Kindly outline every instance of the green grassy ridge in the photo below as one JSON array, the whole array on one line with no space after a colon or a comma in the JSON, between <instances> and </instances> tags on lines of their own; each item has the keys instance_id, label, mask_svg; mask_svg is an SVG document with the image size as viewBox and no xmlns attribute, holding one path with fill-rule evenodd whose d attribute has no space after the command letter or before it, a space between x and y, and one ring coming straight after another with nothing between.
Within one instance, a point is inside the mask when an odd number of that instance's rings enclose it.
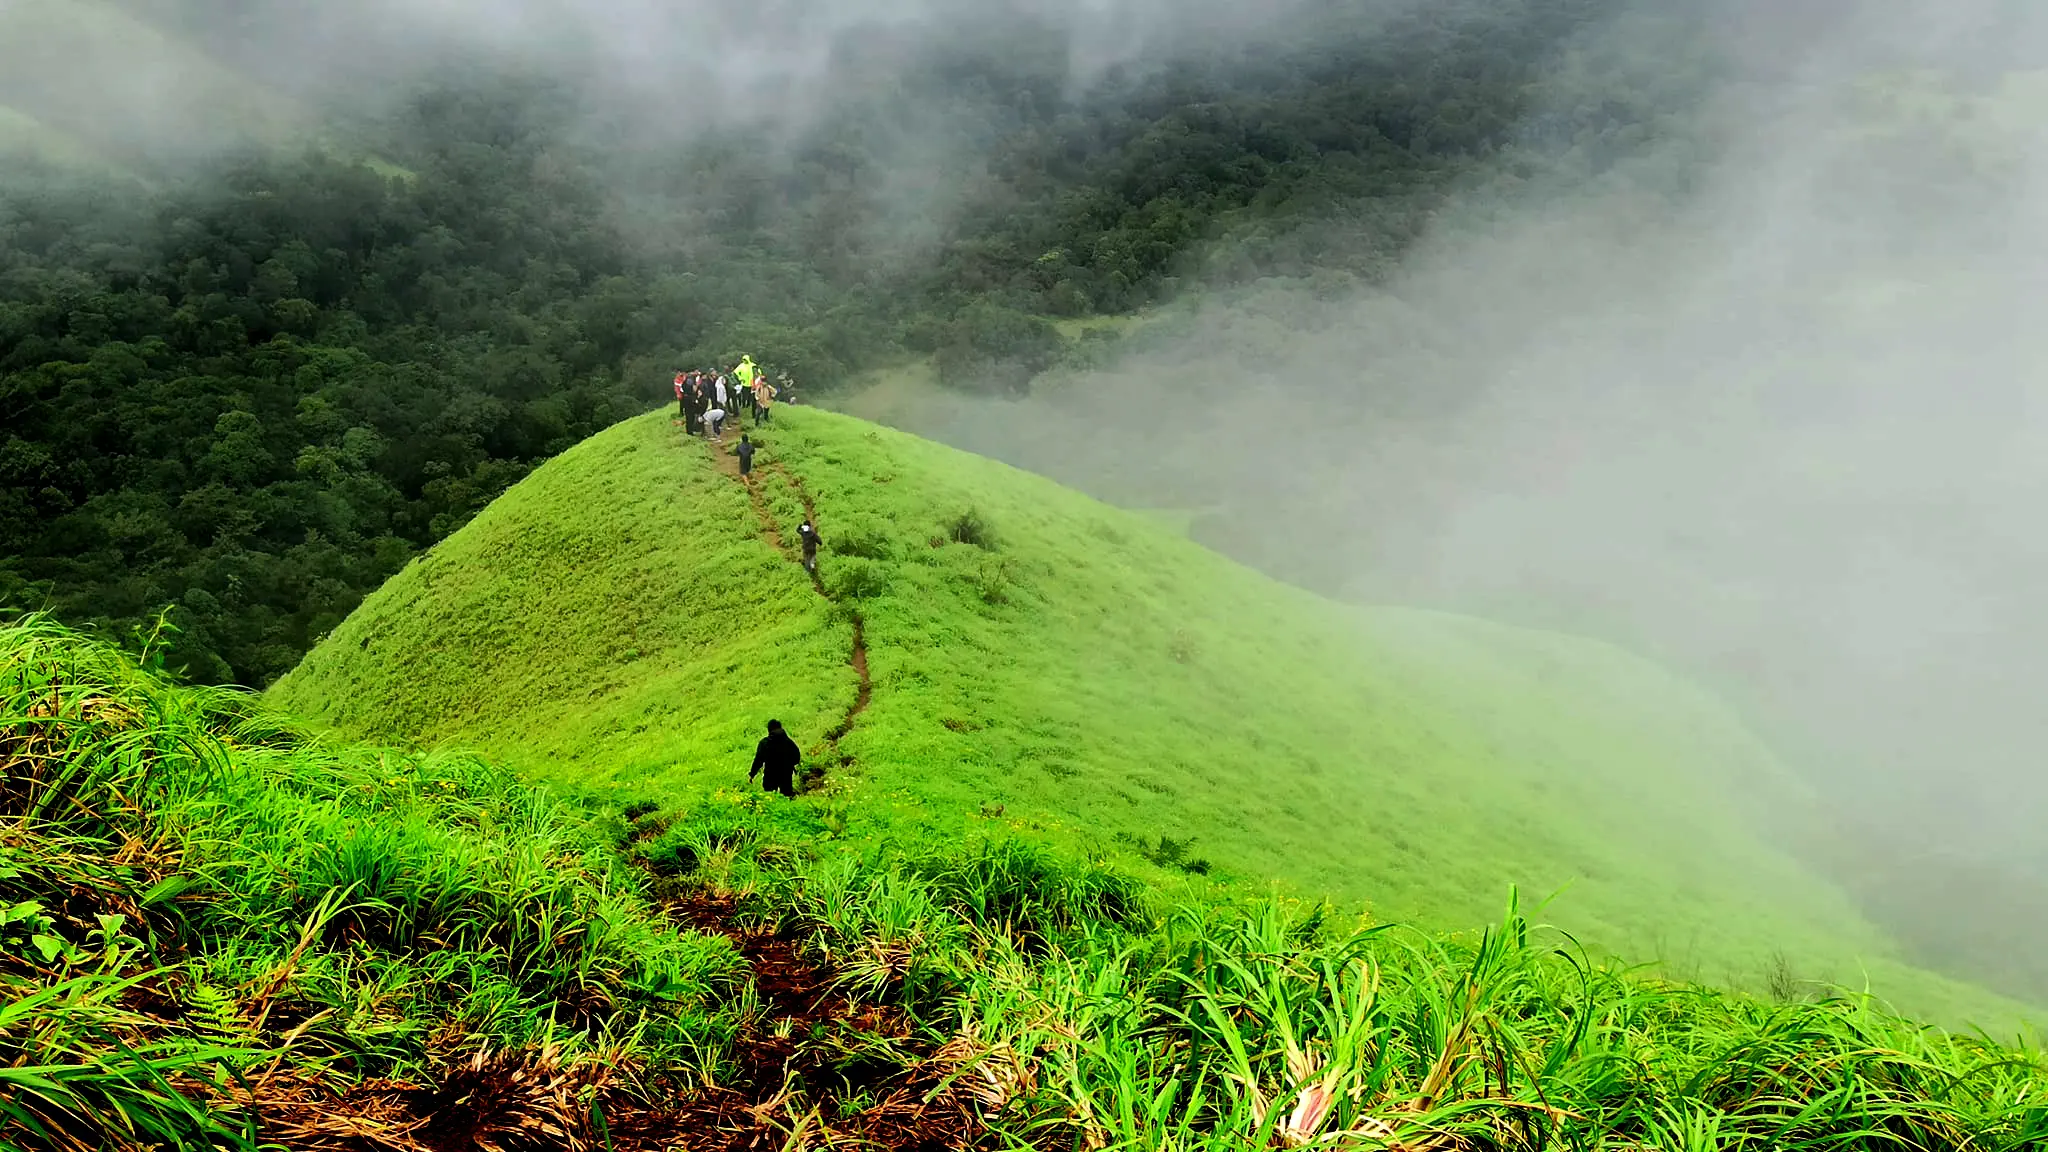
<instances>
[{"instance_id":1,"label":"green grassy ridge","mask_svg":"<svg viewBox=\"0 0 2048 1152\"><path fill-rule=\"evenodd\" d=\"M1205 883L1239 894L1283 887L1368 908L1372 917L1450 929L1488 922L1507 886L1562 895L1547 915L1594 946L1716 981L1748 981L1782 955L1805 977L1863 981L1943 1019L2005 1017L2014 1007L1905 966L1841 893L1750 832L1752 808L1796 808L1806 800L1761 746L1713 699L1611 646L1429 612L1343 607L1270 580L1128 514L1004 465L835 414L796 408L759 434L764 454L801 483L819 509L828 586L859 569L877 593L828 605L764 539L744 493L661 413L620 424L556 458L386 585L272 690L279 704L360 737L472 746L538 778L599 798L680 800L743 787L746 758L764 720L777 716L813 750L854 701L848 607L863 615L873 702L839 747L857 761L816 799L851 840L913 846L1017 834L1178 883L1179 872L1146 864L1164 835L1214 867ZM947 522L971 508L993 525L995 548L946 542ZM803 513L794 489L764 473L764 503L786 533Z\"/></svg>"},{"instance_id":2,"label":"green grassy ridge","mask_svg":"<svg viewBox=\"0 0 2048 1152\"><path fill-rule=\"evenodd\" d=\"M1479 935L1347 927L1311 905L1266 899L1240 907L1173 901L1109 869L1075 865L1021 840L903 852L832 836L825 811L731 793L590 822L483 762L318 741L244 693L175 686L114 648L33 618L0 624L0 937L0 1148L99 1147L253 1152L261 1147L338 1147L332 1133L400 1124L406 1112L351 1113L344 1088L393 1074L424 1083L427 1129L449 1115L506 1147L528 1147L537 1121L588 1147L667 1148L700 1087L715 1083L839 1123L876 1105L871 1090L832 1071L849 1061L919 1079L934 1114L993 1131L975 1146L1238 1150L1366 1137L1391 1147L1556 1150L1615 1148L2018 1152L2048 1139L2048 1066L2038 1052L1920 1026L1863 997L1769 999L1686 986L1588 962L1514 909ZM728 940L674 930L649 900L648 870L668 895L695 890L729 901L822 964L862 1003L895 1005L910 1034L893 1040L848 1021L791 1035L765 1007ZM805 1075L750 1082L725 1057L738 1046L780 1035ZM617 1131L605 1119L634 1115L671 1120ZM547 1086L563 1075L583 1088L566 1098Z\"/></svg>"},{"instance_id":3,"label":"green grassy ridge","mask_svg":"<svg viewBox=\"0 0 2048 1152\"><path fill-rule=\"evenodd\" d=\"M623 426L639 433L595 439L543 466L561 483L528 489L521 500L486 507L444 552L407 566L274 690L274 697L349 732L425 744L457 739L481 748L511 750L522 765L575 765L575 772L552 777L582 788L709 787L732 776L729 753L758 738L759 716L783 715L800 734L813 738L852 705L857 681L846 661L852 626L834 618L801 573L758 537L746 494L695 454L677 451L671 426L658 418ZM317 686L329 676L345 676L350 690L316 699ZM784 500L783 523L793 530L802 510Z\"/></svg>"},{"instance_id":4,"label":"green grassy ridge","mask_svg":"<svg viewBox=\"0 0 2048 1152\"><path fill-rule=\"evenodd\" d=\"M724 848L701 857L699 882L750 897L786 933L800 934L855 987L891 994L942 1035L992 1126L1020 1146L1214 1150L1290 1147L1565 1149L1979 1150L2029 1150L2048 1138L2048 1066L2038 1050L1948 1033L1896 1017L1868 996L1768 999L1667 982L1588 962L1574 947L1554 948L1511 898L1507 914L1483 933L1439 937L1396 928L1336 929L1303 907L1276 900L1233 911L1184 904L1160 922L1112 925L1103 911L1127 906L1113 878L1053 866L1014 845L973 854L884 862L839 856L792 869L768 836L748 836L748 820L697 806L698 827L665 836L707 849L712 826Z\"/></svg>"}]
</instances>

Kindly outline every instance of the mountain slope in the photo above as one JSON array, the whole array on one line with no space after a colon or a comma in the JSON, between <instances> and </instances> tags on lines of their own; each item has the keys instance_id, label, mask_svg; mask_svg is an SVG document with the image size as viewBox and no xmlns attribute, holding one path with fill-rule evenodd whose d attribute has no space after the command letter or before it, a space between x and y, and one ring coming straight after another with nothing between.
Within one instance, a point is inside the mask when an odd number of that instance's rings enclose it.
<instances>
[{"instance_id":1,"label":"mountain slope","mask_svg":"<svg viewBox=\"0 0 2048 1152\"><path fill-rule=\"evenodd\" d=\"M843 416L795 409L760 433L763 463L750 494L730 464L657 413L612 428L551 461L375 594L272 691L279 703L360 736L471 745L540 777L610 800L705 798L738 788L762 723L780 717L827 772L814 802L845 818L847 835L885 841L959 840L996 821L1068 849L1208 873L1215 884L1257 890L1275 878L1299 892L1363 903L1377 917L1459 928L1487 921L1512 883L1535 895L1563 890L1549 917L1598 948L1665 960L1707 979L1750 979L1781 955L1802 975L1857 979L1859 968L1947 1016L1967 993L1905 971L1842 894L1748 831L1754 812L1802 803L1768 754L1710 698L1607 645L1425 612L1342 607L1268 579L1115 509L1006 466ZM827 543L817 592L784 550L809 503Z\"/></svg>"},{"instance_id":2,"label":"mountain slope","mask_svg":"<svg viewBox=\"0 0 2048 1152\"><path fill-rule=\"evenodd\" d=\"M0 145L29 146L52 162L81 162L88 154L123 160L173 158L225 147L283 143L304 130L308 118L292 99L215 60L198 40L161 28L145 17L103 0L12 0L0 6L0 109L19 122L39 121L44 130L32 137L0 132Z\"/></svg>"}]
</instances>

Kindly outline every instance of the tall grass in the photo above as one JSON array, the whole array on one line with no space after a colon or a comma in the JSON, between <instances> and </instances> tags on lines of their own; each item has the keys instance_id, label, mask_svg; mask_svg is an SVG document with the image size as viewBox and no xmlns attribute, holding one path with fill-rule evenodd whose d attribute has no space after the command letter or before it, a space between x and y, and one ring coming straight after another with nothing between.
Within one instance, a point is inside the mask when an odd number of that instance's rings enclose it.
<instances>
[{"instance_id":1,"label":"tall grass","mask_svg":"<svg viewBox=\"0 0 2048 1152\"><path fill-rule=\"evenodd\" d=\"M1107 901L1114 879L1013 845L959 854L949 863L883 855L729 857L705 880L751 896L760 912L799 934L852 985L911 1009L991 1125L1032 1146L1098 1149L1378 1148L1425 1152L1473 1149L1862 1150L2009 1152L2048 1147L2048 1062L2038 1050L1915 1024L1870 997L1843 992L1791 1003L1658 979L1645 972L1591 962L1567 937L1540 929L1514 904L1491 930L1457 937L1393 927L1333 928L1318 910L1281 902L1152 909L1137 891ZM728 844L766 843L758 832L727 831ZM729 819L742 828L752 818L738 805Z\"/></svg>"},{"instance_id":2,"label":"tall grass","mask_svg":"<svg viewBox=\"0 0 2048 1152\"><path fill-rule=\"evenodd\" d=\"M255 1138L251 1122L217 1106L273 1075L282 1062L349 1075L413 1076L458 1052L516 1048L603 1054L614 1069L710 1066L737 1023L729 1006L745 979L728 941L673 930L647 907L633 875L576 815L475 759L333 746L305 735L237 693L171 686L121 654L33 616L0 627L0 1124L0 1147L242 1147Z\"/></svg>"},{"instance_id":3,"label":"tall grass","mask_svg":"<svg viewBox=\"0 0 2048 1152\"><path fill-rule=\"evenodd\" d=\"M731 940L673 930L643 892L643 865L674 891L707 887L806 949L852 995L899 1006L918 1035L874 1050L939 1074L928 1095L966 1103L995 1138L1020 1147L1143 1150L1347 1148L1434 1152L1541 1150L2016 1152L2048 1146L2048 1063L2036 1049L1925 1027L1851 993L1789 1002L1687 985L1596 962L1512 905L1492 929L1462 936L1333 924L1324 911L1278 901L1173 905L1113 870L1004 840L940 849L844 840L815 805L725 796L599 828L476 759L341 747L310 737L241 695L171 686L122 655L32 617L0 629L0 1149L250 1148L276 1136L278 1085L375 1077L439 1078L445 1098L540 1066L546 1109L522 1104L529 1146L561 1145L601 1090L672 1101L722 1072L735 1047L772 1028ZM785 1043L845 1044L826 1031L785 1032ZM636 865L611 846L630 828ZM802 1085L765 1087L781 1103Z\"/></svg>"}]
</instances>

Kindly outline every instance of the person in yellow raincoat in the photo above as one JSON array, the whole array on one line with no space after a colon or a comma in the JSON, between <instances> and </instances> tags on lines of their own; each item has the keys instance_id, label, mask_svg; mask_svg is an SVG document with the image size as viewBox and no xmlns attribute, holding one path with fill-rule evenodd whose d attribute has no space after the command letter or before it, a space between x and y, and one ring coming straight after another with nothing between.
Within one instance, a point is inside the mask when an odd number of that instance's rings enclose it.
<instances>
[{"instance_id":1,"label":"person in yellow raincoat","mask_svg":"<svg viewBox=\"0 0 2048 1152\"><path fill-rule=\"evenodd\" d=\"M759 374L759 370L749 355L743 355L739 363L734 369L732 374L737 380L742 388L751 389L754 382Z\"/></svg>"}]
</instances>

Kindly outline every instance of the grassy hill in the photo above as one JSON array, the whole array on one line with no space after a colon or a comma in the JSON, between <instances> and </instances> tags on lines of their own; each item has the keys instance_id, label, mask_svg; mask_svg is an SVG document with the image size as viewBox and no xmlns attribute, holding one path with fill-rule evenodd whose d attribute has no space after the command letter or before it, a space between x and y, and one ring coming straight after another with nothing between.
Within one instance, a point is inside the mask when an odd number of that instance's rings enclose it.
<instances>
[{"instance_id":1,"label":"grassy hill","mask_svg":"<svg viewBox=\"0 0 2048 1152\"><path fill-rule=\"evenodd\" d=\"M356 1152L363 1148L792 1149L1215 1149L1336 1146L1374 1135L1388 1148L1884 1150L2037 1148L2048 1135L2048 1064L2040 1054L1890 1016L1866 997L1752 996L1671 983L1551 947L1513 910L1485 932L1451 936L1345 925L1271 898L1222 907L1159 899L1112 870L1058 860L1029 843L929 844L888 858L832 838L812 808L758 797L591 818L482 761L325 741L242 692L174 685L113 647L34 617L0 619L0 1001L0 1147Z\"/></svg>"},{"instance_id":2,"label":"grassy hill","mask_svg":"<svg viewBox=\"0 0 2048 1152\"><path fill-rule=\"evenodd\" d=\"M35 118L17 109L0 104L0 157L33 157L49 163L83 167L94 163L93 155L75 139L48 127Z\"/></svg>"},{"instance_id":3,"label":"grassy hill","mask_svg":"<svg viewBox=\"0 0 2048 1152\"><path fill-rule=\"evenodd\" d=\"M1751 831L1762 812L1794 813L1805 801L1771 758L1713 699L1610 646L1428 612L1343 607L1277 583L1125 513L1006 466L841 415L792 409L759 434L764 465L748 489L725 458L655 413L614 427L554 459L373 595L271 692L278 704L366 739L471 746L532 776L608 802L676 802L743 790L749 752L767 718L783 719L824 774L805 801L848 839L906 846L1023 833L1069 853L1105 857L1164 881L1261 892L1270 884L1363 906L1373 917L1462 929L1494 919L1508 886L1559 897L1546 916L1594 946L1717 981L1756 982L1767 969L1876 985L1918 1008L1949 1018L1988 1010L1969 990L1905 968L1844 896ZM785 549L809 505L827 544L816 591Z\"/></svg>"}]
</instances>

